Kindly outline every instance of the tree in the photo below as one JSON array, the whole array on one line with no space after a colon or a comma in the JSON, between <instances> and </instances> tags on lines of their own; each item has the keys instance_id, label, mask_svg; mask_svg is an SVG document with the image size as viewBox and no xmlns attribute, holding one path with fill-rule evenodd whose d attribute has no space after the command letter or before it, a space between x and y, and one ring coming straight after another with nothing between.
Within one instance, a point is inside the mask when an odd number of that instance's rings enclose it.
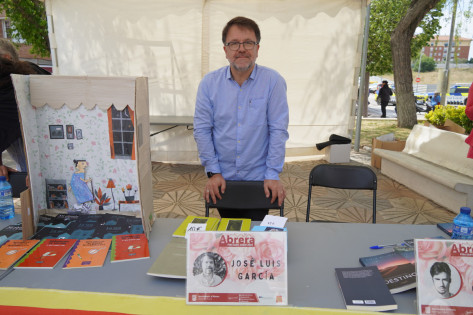
<instances>
[{"instance_id":1,"label":"tree","mask_svg":"<svg viewBox=\"0 0 473 315\"><path fill-rule=\"evenodd\" d=\"M391 40L391 34L397 26L401 19L408 10L411 0L373 0L371 2L370 25L368 44L366 78L368 80L370 74L376 75L393 72L393 65L390 40ZM443 0L437 7L426 14L420 25L422 32L414 37L410 43L412 57L418 56L419 52L438 31L440 28L439 20L442 15L442 10L444 2ZM366 100L361 104L367 104Z\"/></svg>"},{"instance_id":2,"label":"tree","mask_svg":"<svg viewBox=\"0 0 473 315\"><path fill-rule=\"evenodd\" d=\"M394 79L396 83L396 94L398 122L398 127L407 128L412 128L417 122L415 99L413 92L411 62L412 50L410 45L417 27L421 25L421 21L428 12L434 9L441 0L412 0L408 8L391 35L391 45L393 61Z\"/></svg>"},{"instance_id":3,"label":"tree","mask_svg":"<svg viewBox=\"0 0 473 315\"><path fill-rule=\"evenodd\" d=\"M421 56L420 65L420 72L430 72L435 70L436 69L436 65L435 61L432 57L428 57L424 55ZM416 60L412 68L416 71L419 69L419 59L416 59Z\"/></svg>"},{"instance_id":4,"label":"tree","mask_svg":"<svg viewBox=\"0 0 473 315\"><path fill-rule=\"evenodd\" d=\"M50 50L48 31L44 2L37 0L0 0L0 8L4 10L7 17L11 20L12 26L10 30L11 37L17 39L17 41L23 42L28 45L32 45L31 53L40 55L41 56L49 56Z\"/></svg>"}]
</instances>

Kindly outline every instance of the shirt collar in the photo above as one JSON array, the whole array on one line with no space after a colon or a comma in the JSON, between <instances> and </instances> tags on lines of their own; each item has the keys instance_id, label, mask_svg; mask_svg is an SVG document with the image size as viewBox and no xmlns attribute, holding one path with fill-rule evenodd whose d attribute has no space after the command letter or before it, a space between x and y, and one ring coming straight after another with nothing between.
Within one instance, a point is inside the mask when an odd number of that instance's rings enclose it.
<instances>
[{"instance_id":1,"label":"shirt collar","mask_svg":"<svg viewBox=\"0 0 473 315\"><path fill-rule=\"evenodd\" d=\"M256 76L258 66L256 63L254 68L252 72L248 78L254 80ZM232 77L230 67L232 66L227 66L226 73L226 79L233 79Z\"/></svg>"}]
</instances>

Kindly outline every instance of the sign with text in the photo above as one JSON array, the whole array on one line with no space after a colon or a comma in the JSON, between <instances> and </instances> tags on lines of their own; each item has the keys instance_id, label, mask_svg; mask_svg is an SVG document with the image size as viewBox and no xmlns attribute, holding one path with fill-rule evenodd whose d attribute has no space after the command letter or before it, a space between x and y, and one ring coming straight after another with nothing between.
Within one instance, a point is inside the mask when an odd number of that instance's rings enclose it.
<instances>
[{"instance_id":1,"label":"sign with text","mask_svg":"<svg viewBox=\"0 0 473 315\"><path fill-rule=\"evenodd\" d=\"M187 273L186 296L187 304L251 305L287 305L287 233L261 232L214 232L190 232L187 242Z\"/></svg>"}]
</instances>

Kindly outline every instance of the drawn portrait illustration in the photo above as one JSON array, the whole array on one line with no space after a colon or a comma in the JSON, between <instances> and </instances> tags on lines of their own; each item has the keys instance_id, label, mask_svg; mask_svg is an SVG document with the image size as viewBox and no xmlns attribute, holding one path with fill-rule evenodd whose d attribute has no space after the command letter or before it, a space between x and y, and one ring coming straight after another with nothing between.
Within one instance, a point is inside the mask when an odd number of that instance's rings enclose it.
<instances>
[{"instance_id":1,"label":"drawn portrait illustration","mask_svg":"<svg viewBox=\"0 0 473 315\"><path fill-rule=\"evenodd\" d=\"M70 184L70 189L73 193L78 203L74 205L74 210L80 210L85 213L89 212L91 208L90 202L94 199L92 193L87 184L90 182L92 186L92 179L86 179L85 171L88 164L86 160L74 160L75 170L72 176Z\"/></svg>"},{"instance_id":2,"label":"drawn portrait illustration","mask_svg":"<svg viewBox=\"0 0 473 315\"><path fill-rule=\"evenodd\" d=\"M202 286L209 287L214 287L219 285L224 279L226 275L227 270L225 261L219 254L211 252L207 252L200 255L195 259L193 269L193 274L195 278Z\"/></svg>"}]
</instances>

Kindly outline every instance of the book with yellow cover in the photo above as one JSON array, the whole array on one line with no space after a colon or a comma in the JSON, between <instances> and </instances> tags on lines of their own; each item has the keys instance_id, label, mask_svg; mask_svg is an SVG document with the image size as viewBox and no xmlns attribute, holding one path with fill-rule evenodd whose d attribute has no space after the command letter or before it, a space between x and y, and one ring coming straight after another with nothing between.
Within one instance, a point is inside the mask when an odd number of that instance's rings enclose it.
<instances>
[{"instance_id":1,"label":"book with yellow cover","mask_svg":"<svg viewBox=\"0 0 473 315\"><path fill-rule=\"evenodd\" d=\"M112 241L111 239L87 239L85 240L79 240L73 248L63 267L64 269L79 268L98 267L102 267L104 263L108 253L108 251Z\"/></svg>"},{"instance_id":2,"label":"book with yellow cover","mask_svg":"<svg viewBox=\"0 0 473 315\"><path fill-rule=\"evenodd\" d=\"M11 266L23 256L40 241L38 240L8 240L4 245L0 247L0 270L6 270Z\"/></svg>"},{"instance_id":3,"label":"book with yellow cover","mask_svg":"<svg viewBox=\"0 0 473 315\"><path fill-rule=\"evenodd\" d=\"M174 232L172 237L185 237L188 225L191 223L198 224L206 224L206 231L215 231L217 228L220 219L211 217L189 216L188 216Z\"/></svg>"},{"instance_id":4,"label":"book with yellow cover","mask_svg":"<svg viewBox=\"0 0 473 315\"><path fill-rule=\"evenodd\" d=\"M217 231L250 231L251 225L251 219L243 218L222 218L220 221Z\"/></svg>"}]
</instances>

